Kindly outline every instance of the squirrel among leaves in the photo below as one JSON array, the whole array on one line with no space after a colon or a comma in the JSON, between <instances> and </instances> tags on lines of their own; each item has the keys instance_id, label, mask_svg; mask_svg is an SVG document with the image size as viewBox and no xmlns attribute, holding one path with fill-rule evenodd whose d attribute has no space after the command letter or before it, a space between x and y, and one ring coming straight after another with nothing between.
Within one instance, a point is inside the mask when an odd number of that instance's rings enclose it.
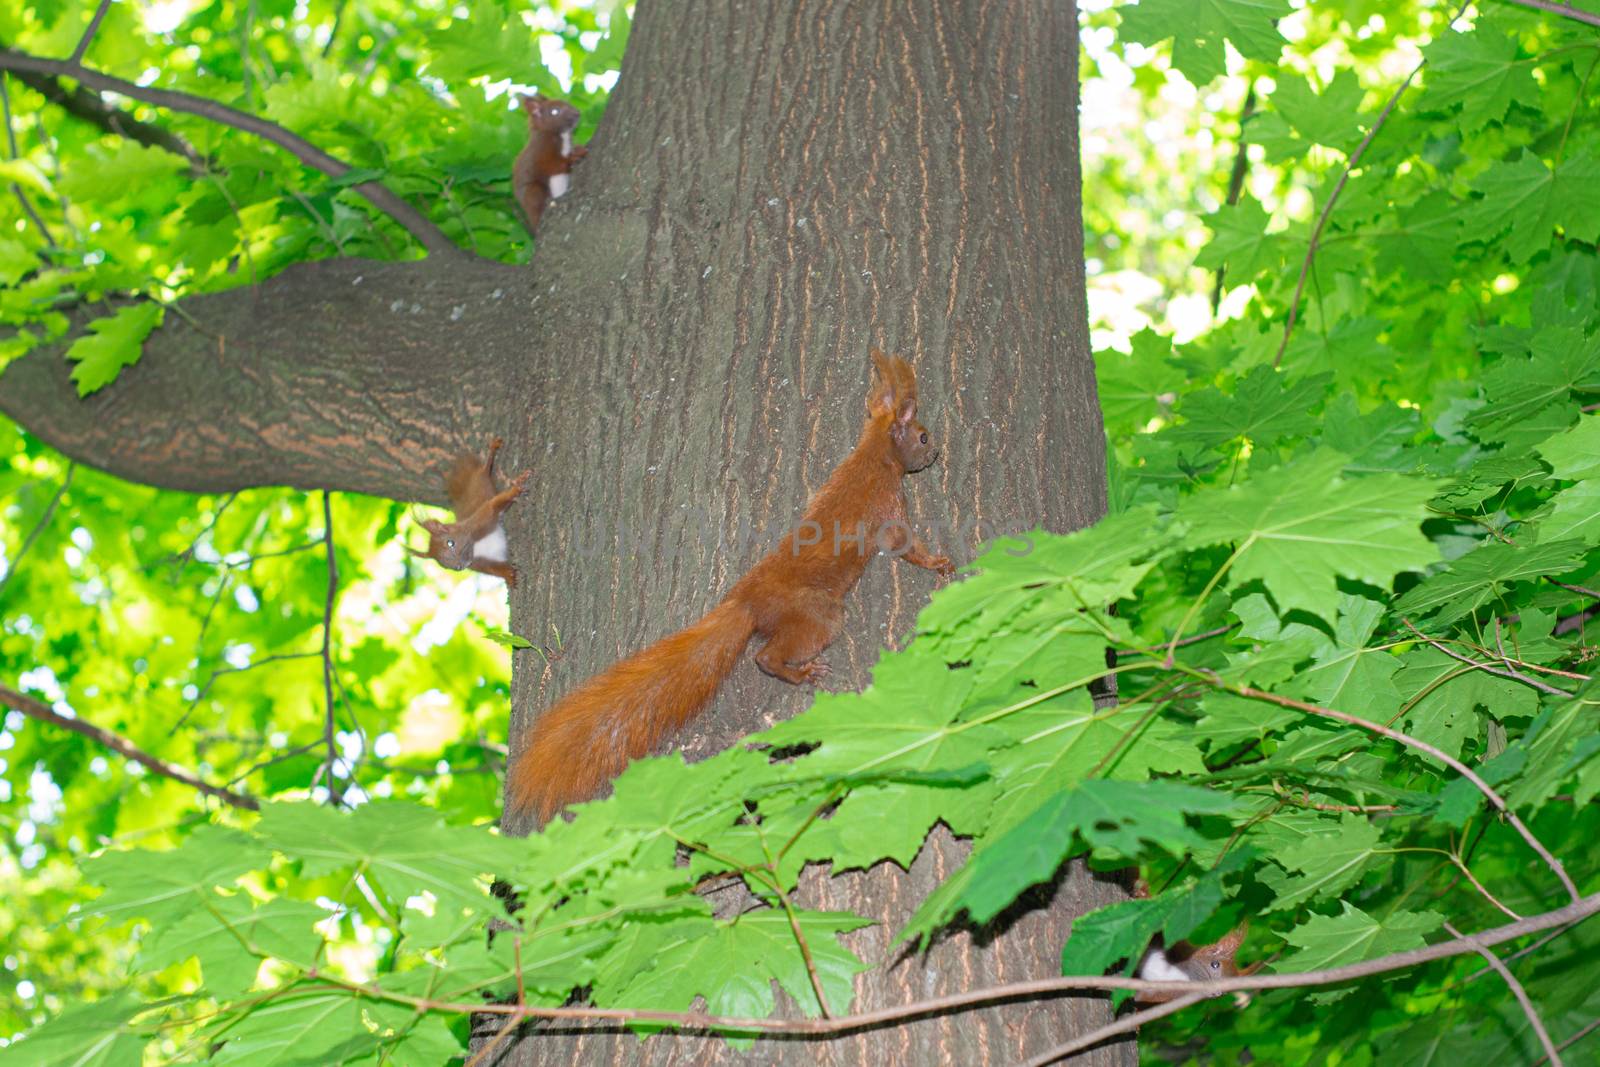
<instances>
[{"instance_id":1,"label":"squirrel among leaves","mask_svg":"<svg viewBox=\"0 0 1600 1067\"><path fill-rule=\"evenodd\" d=\"M446 481L447 494L457 519L449 524L426 518L417 520L429 534L429 547L424 551L405 546L412 555L434 559L444 567L454 570L471 569L504 579L511 589L516 586L516 569L508 560L507 537L500 519L503 513L522 492L531 472L523 472L503 491L496 491L493 474L494 460L504 441L497 437L492 441L485 460L469 452L459 455Z\"/></svg>"},{"instance_id":2,"label":"squirrel among leaves","mask_svg":"<svg viewBox=\"0 0 1600 1067\"><path fill-rule=\"evenodd\" d=\"M721 602L696 623L619 662L566 696L536 721L530 743L509 770L507 804L514 811L533 811L543 826L566 804L590 798L631 761L650 752L664 737L692 720L711 700L754 634L767 639L753 657L761 671L792 684L818 683L829 671L818 657L839 632L844 616L844 598L879 549L947 578L955 572L947 556L931 554L910 531L901 479L931 464L937 453L917 418L916 376L907 361L872 350L875 371L860 441L811 501L799 526L737 582Z\"/></svg>"},{"instance_id":3,"label":"squirrel among leaves","mask_svg":"<svg viewBox=\"0 0 1600 1067\"><path fill-rule=\"evenodd\" d=\"M1266 961L1259 961L1244 968L1238 966L1237 957L1248 931L1248 923L1241 923L1219 941L1197 946L1183 940L1167 948L1158 934L1140 959L1136 972L1139 978L1155 982L1205 982L1252 974ZM1147 991L1137 993L1136 1002L1146 1005L1167 1002L1185 994ZM1134 883L1132 895L1135 899L1147 899L1151 896L1148 887L1141 878Z\"/></svg>"},{"instance_id":4,"label":"squirrel among leaves","mask_svg":"<svg viewBox=\"0 0 1600 1067\"><path fill-rule=\"evenodd\" d=\"M560 197L569 189L571 165L587 155L587 148L572 145L572 133L581 118L579 111L569 103L536 95L521 97L521 105L528 118L529 142L516 159L513 168L513 191L526 216L529 233L534 232L549 201Z\"/></svg>"}]
</instances>

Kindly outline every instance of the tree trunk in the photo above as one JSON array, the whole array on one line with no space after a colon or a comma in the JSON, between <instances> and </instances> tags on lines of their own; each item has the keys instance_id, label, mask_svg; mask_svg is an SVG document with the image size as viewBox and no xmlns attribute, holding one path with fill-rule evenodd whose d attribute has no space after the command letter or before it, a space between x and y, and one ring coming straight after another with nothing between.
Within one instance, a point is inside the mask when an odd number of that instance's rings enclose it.
<instances>
[{"instance_id":1,"label":"tree trunk","mask_svg":"<svg viewBox=\"0 0 1600 1067\"><path fill-rule=\"evenodd\" d=\"M531 272L479 261L302 264L259 286L192 299L146 342L144 359L88 403L72 396L59 344L31 353L0 375L0 410L76 459L145 483L201 491L280 483L442 502L442 474L451 453L504 435L501 472L534 471L530 491L507 513L511 552L524 577L511 599L514 631L562 650L551 665L529 650L515 654L510 743L519 748L536 713L607 663L698 618L767 547L749 529L784 530L850 448L860 426L872 343L911 359L919 375L922 420L940 441L942 461L906 482L914 522L933 526L929 546L966 563L986 531L1081 528L1105 509L1103 440L1087 336L1077 148L1076 17L1071 5L1050 0L797 0L768 4L705 0L688 11L640 0L621 80L571 193L546 212ZM885 958L890 936L966 852L940 829L907 873L890 864L837 878L809 869L795 903L857 912L880 923L844 939L876 968L858 977L855 1011L1056 973L1072 916L1122 896L1075 866L991 928L945 936L924 956ZM501 1049L504 1064L698 1063L991 1064L1026 1058L1108 1019L1104 998L1065 997L944 1016L822 1041L761 1040L750 1054L702 1037L542 1031ZM905 642L935 580L926 572L880 561L867 570L829 655L835 687L862 688L881 647ZM708 714L675 740L693 759L806 707L813 695L761 675L746 659ZM1122 1042L1074 1062L1133 1064L1133 1045Z\"/></svg>"},{"instance_id":2,"label":"tree trunk","mask_svg":"<svg viewBox=\"0 0 1600 1067\"><path fill-rule=\"evenodd\" d=\"M976 552L975 529L1081 528L1104 512L1104 452L1086 324L1076 128L1076 21L1071 5L1041 0L1000 5L973 0L748 4L721 0L694 5L692 18L668 5L640 4L619 84L571 195L546 216L533 269L536 298L557 320L567 358L542 372L534 454L544 498L512 519L538 574L513 600L513 628L531 640L563 643L553 667L531 651L516 655L512 744L519 749L534 715L599 668L700 617L766 549L740 532L786 529L854 442L864 410L869 344L909 357L919 373L922 419L939 440L943 461L906 481L913 522L933 525L929 546L964 563ZM966 850L939 830L908 873L891 864L837 878L810 869L796 899L808 908L853 910L879 923L844 940L878 968L858 978L857 1011L1003 982L1056 975L1071 916L1121 896L1077 869L992 930L948 936L925 957L887 958L889 939L931 889L957 866ZM747 1054L695 1034L650 1038L596 1031L532 1033L495 1062L522 1065L630 1063L990 1064L1028 1057L1108 1019L1103 998L1065 998L942 1017L822 1041L762 1040ZM904 642L935 581L926 571L880 561L848 599L845 626L828 655L837 687L864 688L881 647ZM708 715L674 741L694 759L804 708L813 695L761 675L746 656ZM1080 1062L1134 1063L1132 1043L1101 1050Z\"/></svg>"}]
</instances>

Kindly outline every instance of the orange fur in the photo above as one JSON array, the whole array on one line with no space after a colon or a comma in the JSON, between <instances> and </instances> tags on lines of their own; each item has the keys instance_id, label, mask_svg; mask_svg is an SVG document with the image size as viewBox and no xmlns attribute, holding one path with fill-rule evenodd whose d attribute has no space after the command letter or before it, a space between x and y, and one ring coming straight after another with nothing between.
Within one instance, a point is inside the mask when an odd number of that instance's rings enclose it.
<instances>
[{"instance_id":1,"label":"orange fur","mask_svg":"<svg viewBox=\"0 0 1600 1067\"><path fill-rule=\"evenodd\" d=\"M794 684L820 681L828 669L817 657L835 637L843 620L843 600L878 550L879 538L913 564L949 576L954 571L947 557L931 555L908 531L901 478L931 462L934 454L924 427L915 420L915 376L908 362L873 351L876 375L868 399L868 414L857 446L813 498L798 529L758 562L702 620L615 664L565 697L535 722L531 742L509 770L506 805L514 811L533 811L542 825L568 804L594 796L632 760L648 754L670 733L682 727L709 703L754 634L767 639L754 657L762 671ZM866 532L864 540L849 539L860 529ZM847 535L835 541L835 528Z\"/></svg>"}]
</instances>

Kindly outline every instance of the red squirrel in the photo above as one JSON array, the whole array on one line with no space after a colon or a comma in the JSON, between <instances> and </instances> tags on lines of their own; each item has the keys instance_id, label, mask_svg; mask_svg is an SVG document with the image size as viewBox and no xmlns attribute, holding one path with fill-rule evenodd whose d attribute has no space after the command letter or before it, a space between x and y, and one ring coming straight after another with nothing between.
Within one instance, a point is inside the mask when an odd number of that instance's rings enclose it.
<instances>
[{"instance_id":1,"label":"red squirrel","mask_svg":"<svg viewBox=\"0 0 1600 1067\"><path fill-rule=\"evenodd\" d=\"M493 476L493 463L503 441L497 437L491 442L486 458L482 460L472 453L459 454L446 481L447 493L456 516L456 522L449 524L425 518L417 520L429 532L429 544L425 552L406 546L411 555L431 558L451 570L471 569L504 579L511 589L516 586L516 569L508 561L507 539L501 520L502 513L522 492L531 472L520 474L507 489L497 492Z\"/></svg>"},{"instance_id":2,"label":"red squirrel","mask_svg":"<svg viewBox=\"0 0 1600 1067\"><path fill-rule=\"evenodd\" d=\"M529 232L534 232L549 201L560 197L569 189L571 165L587 155L587 148L572 146L572 132L581 118L579 111L569 103L536 95L521 97L520 102L528 117L529 141L515 161L513 171L513 190L526 215Z\"/></svg>"},{"instance_id":3,"label":"red squirrel","mask_svg":"<svg viewBox=\"0 0 1600 1067\"><path fill-rule=\"evenodd\" d=\"M1211 981L1254 973L1265 961L1259 961L1241 970L1237 964L1237 955L1248 931L1248 923L1242 923L1217 942L1199 947L1182 940L1167 949L1158 934L1141 958L1137 970L1137 978L1155 982ZM1135 1000L1141 1004L1164 1003L1184 994L1140 991ZM1151 896L1148 886L1142 878L1135 878L1131 894L1134 899L1147 899Z\"/></svg>"},{"instance_id":4,"label":"red squirrel","mask_svg":"<svg viewBox=\"0 0 1600 1067\"><path fill-rule=\"evenodd\" d=\"M1237 966L1237 954L1247 933L1247 924L1241 924L1219 941L1208 945L1194 946L1186 942L1179 942L1170 948L1165 948L1158 937L1146 951L1139 964L1137 977L1153 982L1212 981L1253 973L1261 964L1254 964L1242 969ZM1151 1004L1169 1001L1183 994L1142 991L1135 997L1140 1004Z\"/></svg>"},{"instance_id":5,"label":"red squirrel","mask_svg":"<svg viewBox=\"0 0 1600 1067\"><path fill-rule=\"evenodd\" d=\"M649 753L665 736L691 721L711 700L754 634L766 639L753 658L761 671L792 684L818 683L829 671L818 657L840 631L844 598L880 548L948 579L955 571L947 556L931 554L909 530L901 478L931 464L937 453L924 426L916 420L916 377L907 361L872 350L875 372L867 400L867 415L858 444L813 498L800 525L738 581L720 603L696 623L611 666L562 699L534 722L530 744L509 770L506 803L512 811L533 811L543 826L566 804L591 798L632 760Z\"/></svg>"}]
</instances>

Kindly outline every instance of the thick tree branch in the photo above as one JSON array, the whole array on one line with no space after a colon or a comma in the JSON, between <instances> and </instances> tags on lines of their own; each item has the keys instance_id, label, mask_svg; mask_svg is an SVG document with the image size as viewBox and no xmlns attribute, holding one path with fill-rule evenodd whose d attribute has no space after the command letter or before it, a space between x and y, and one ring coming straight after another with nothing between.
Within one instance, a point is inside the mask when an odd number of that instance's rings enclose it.
<instances>
[{"instance_id":1,"label":"thick tree branch","mask_svg":"<svg viewBox=\"0 0 1600 1067\"><path fill-rule=\"evenodd\" d=\"M49 723L85 736L142 765L159 775L178 781L234 806L259 811L259 802L254 798L209 784L183 768L145 752L123 737L79 719L60 715L43 702L4 686L0 686L0 703L36 720Z\"/></svg>"},{"instance_id":2,"label":"thick tree branch","mask_svg":"<svg viewBox=\"0 0 1600 1067\"><path fill-rule=\"evenodd\" d=\"M204 98L177 91L146 87L85 68L73 62L54 60L0 48L0 69L70 77L94 89L109 91L170 109L199 115L212 121L254 134L281 147L312 168L336 178L348 173L352 167L274 122ZM455 259L467 255L429 219L383 185L374 181L351 186L354 190L412 234L431 253Z\"/></svg>"},{"instance_id":3,"label":"thick tree branch","mask_svg":"<svg viewBox=\"0 0 1600 1067\"><path fill-rule=\"evenodd\" d=\"M71 337L33 351L0 373L0 411L73 459L142 484L199 492L222 492L267 485L360 492L395 499L445 504L442 474L457 451L482 446L483 427L532 406L534 387L504 388L513 367L528 370L529 304L522 268L483 261L443 259L390 264L361 260L333 260L294 266L260 285L188 298L145 343L143 357L110 387L80 400L61 356ZM80 310L75 333L93 314Z\"/></svg>"},{"instance_id":4,"label":"thick tree branch","mask_svg":"<svg viewBox=\"0 0 1600 1067\"><path fill-rule=\"evenodd\" d=\"M206 160L185 138L161 126L137 119L128 112L108 104L100 94L80 85L69 88L56 77L28 71L13 70L10 75L71 115L111 133L147 146L160 147L189 161L192 173L205 170Z\"/></svg>"}]
</instances>

